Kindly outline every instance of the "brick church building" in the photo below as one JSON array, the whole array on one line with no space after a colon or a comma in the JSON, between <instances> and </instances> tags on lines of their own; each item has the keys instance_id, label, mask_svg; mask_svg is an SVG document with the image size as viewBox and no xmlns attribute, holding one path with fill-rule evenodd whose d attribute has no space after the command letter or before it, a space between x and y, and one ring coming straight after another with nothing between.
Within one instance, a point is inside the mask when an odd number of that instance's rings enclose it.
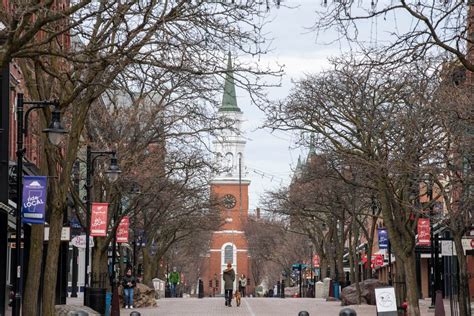
<instances>
[{"instance_id":1,"label":"brick church building","mask_svg":"<svg viewBox=\"0 0 474 316\"><path fill-rule=\"evenodd\" d=\"M247 293L253 293L254 285L250 282L250 257L248 251L248 245L244 230L248 215L248 208L249 204L248 193L250 182L245 176L245 146L246 142L241 132L241 125L243 113L237 105L234 80L232 73L232 60L229 52L226 79L222 104L219 110L219 115L231 119L234 123L234 129L223 130L213 143L216 154L216 161L222 166L224 171L214 176L211 185L211 193L221 201L221 215L223 223L218 230L213 232L209 249L202 263L201 270L201 278L204 283L204 296L224 295L222 273L229 261L236 273L236 279L234 283L234 290L238 290L238 279L243 273L247 278Z\"/></svg>"}]
</instances>

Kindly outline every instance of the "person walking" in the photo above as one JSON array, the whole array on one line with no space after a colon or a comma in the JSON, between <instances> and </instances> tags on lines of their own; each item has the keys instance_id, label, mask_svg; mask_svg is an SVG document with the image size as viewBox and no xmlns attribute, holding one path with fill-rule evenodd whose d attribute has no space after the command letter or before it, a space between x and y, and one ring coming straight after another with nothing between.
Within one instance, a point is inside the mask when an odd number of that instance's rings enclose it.
<instances>
[{"instance_id":1,"label":"person walking","mask_svg":"<svg viewBox=\"0 0 474 316\"><path fill-rule=\"evenodd\" d=\"M178 271L177 273L177 268L173 266L173 270L170 274L169 278L171 294L171 297L176 297L176 289L180 282L180 275Z\"/></svg>"},{"instance_id":2,"label":"person walking","mask_svg":"<svg viewBox=\"0 0 474 316\"><path fill-rule=\"evenodd\" d=\"M226 306L230 307L232 306L231 304L233 292L234 283L235 279L235 272L232 267L232 266L231 262L227 263L227 269L223 271L223 275L225 294L225 304Z\"/></svg>"},{"instance_id":3,"label":"person walking","mask_svg":"<svg viewBox=\"0 0 474 316\"><path fill-rule=\"evenodd\" d=\"M247 278L246 277L244 274L242 274L239 280L240 288L240 292L242 297L245 297L246 295Z\"/></svg>"},{"instance_id":4,"label":"person walking","mask_svg":"<svg viewBox=\"0 0 474 316\"><path fill-rule=\"evenodd\" d=\"M124 291L125 307L126 309L130 308L134 308L133 306L134 292L134 288L136 285L136 280L134 276L132 274L132 270L131 268L127 268L125 276L122 279L122 284Z\"/></svg>"}]
</instances>

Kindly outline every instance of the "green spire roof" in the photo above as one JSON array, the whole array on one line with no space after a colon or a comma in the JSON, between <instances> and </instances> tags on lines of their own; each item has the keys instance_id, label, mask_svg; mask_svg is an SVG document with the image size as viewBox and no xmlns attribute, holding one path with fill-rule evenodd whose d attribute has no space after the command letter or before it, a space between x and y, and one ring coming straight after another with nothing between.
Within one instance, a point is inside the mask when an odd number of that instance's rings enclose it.
<instances>
[{"instance_id":1,"label":"green spire roof","mask_svg":"<svg viewBox=\"0 0 474 316\"><path fill-rule=\"evenodd\" d=\"M313 133L311 133L310 138L309 151L309 155L313 155L316 154L315 141L315 134Z\"/></svg>"},{"instance_id":2,"label":"green spire roof","mask_svg":"<svg viewBox=\"0 0 474 316\"><path fill-rule=\"evenodd\" d=\"M299 171L302 169L301 157L299 155L296 167L296 170Z\"/></svg>"},{"instance_id":3,"label":"green spire roof","mask_svg":"<svg viewBox=\"0 0 474 316\"><path fill-rule=\"evenodd\" d=\"M241 111L237 104L234 79L233 74L233 70L231 58L231 54L229 51L228 56L228 61L226 73L226 77L225 81L223 98L221 107L219 108L219 112L241 112Z\"/></svg>"}]
</instances>

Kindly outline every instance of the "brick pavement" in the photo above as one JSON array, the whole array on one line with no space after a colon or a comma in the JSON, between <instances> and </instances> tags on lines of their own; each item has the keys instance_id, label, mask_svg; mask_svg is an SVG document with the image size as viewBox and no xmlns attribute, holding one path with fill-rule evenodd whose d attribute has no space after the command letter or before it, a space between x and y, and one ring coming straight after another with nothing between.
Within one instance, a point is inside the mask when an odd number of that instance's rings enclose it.
<instances>
[{"instance_id":1,"label":"brick pavement","mask_svg":"<svg viewBox=\"0 0 474 316\"><path fill-rule=\"evenodd\" d=\"M163 299L158 301L158 308L150 309L138 309L142 316L162 315L173 316L231 316L235 315L244 316L255 316L298 315L298 311L307 310L311 315L325 315L323 316L337 315L341 307L339 302L328 302L318 299L295 299L289 298L285 299L271 298L248 298L242 299L242 303L240 307L236 307L233 301L233 307L225 307L223 298L209 298L199 299L191 298L189 299ZM358 306L353 308L358 312L358 315L375 315L375 308L372 306ZM122 310L121 316L129 315L132 310Z\"/></svg>"},{"instance_id":2,"label":"brick pavement","mask_svg":"<svg viewBox=\"0 0 474 316\"><path fill-rule=\"evenodd\" d=\"M242 304L239 308L234 306L230 308L224 306L223 298L206 298L202 299L191 298L187 299L164 299L158 300L158 308L140 309L136 309L143 316L159 316L163 315L170 316L189 316L193 315L200 316L230 316L234 315L251 316L288 316L297 315L300 310L307 310L311 316L337 316L339 311L342 309L339 302L328 302L318 299L296 299L288 298L284 299L272 298L246 298L242 300ZM375 316L375 306L350 306L357 311L358 316ZM434 316L434 312L428 312L429 300L420 300L421 316ZM68 298L68 304L78 306L82 306L82 298ZM449 307L449 300L444 300L446 315L450 316ZM133 310L122 309L121 316L128 316ZM8 309L6 315L11 315L11 310Z\"/></svg>"},{"instance_id":3,"label":"brick pavement","mask_svg":"<svg viewBox=\"0 0 474 316\"><path fill-rule=\"evenodd\" d=\"M247 316L287 316L298 315L299 311L305 310L309 312L310 316L337 316L342 308L339 302L329 302L319 299L296 299L288 298L284 299L270 298L249 298L243 299L242 306L229 308L224 306L223 298L192 299L163 299L158 301L160 307L152 309L139 309L142 316L166 315L173 316L228 316L238 315ZM375 306L360 305L362 306L350 306L356 311L358 316L366 316L376 315L376 311ZM434 316L434 312L428 312L429 301L420 300L421 316ZM445 305L446 315L449 316L449 301L445 299ZM122 310L121 316L129 315L131 310Z\"/></svg>"},{"instance_id":4,"label":"brick pavement","mask_svg":"<svg viewBox=\"0 0 474 316\"><path fill-rule=\"evenodd\" d=\"M248 316L297 316L299 311L304 310L308 311L311 316L337 316L341 309L340 302L327 302L321 299L291 298L280 299L276 298L244 298L240 307L236 307L234 302L231 308L224 306L224 298L206 298L202 299L190 298L181 298L173 299L169 298L158 300L158 307L154 308L150 308L134 309L140 312L141 316L159 316L163 315L170 316L231 316L235 315ZM350 306L357 311L357 316L376 316L375 306L360 305L362 306ZM423 316L434 316L434 312L428 312L429 300L421 300L420 305ZM122 309L121 316L128 316L134 310ZM80 304L81 299L68 299L69 304ZM449 316L449 301L445 299L445 305L446 315Z\"/></svg>"}]
</instances>

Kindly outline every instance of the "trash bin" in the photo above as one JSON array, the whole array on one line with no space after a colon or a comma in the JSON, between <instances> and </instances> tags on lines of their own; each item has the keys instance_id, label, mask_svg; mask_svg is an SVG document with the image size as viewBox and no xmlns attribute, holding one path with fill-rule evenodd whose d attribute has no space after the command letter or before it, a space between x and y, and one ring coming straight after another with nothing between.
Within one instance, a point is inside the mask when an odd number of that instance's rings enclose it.
<instances>
[{"instance_id":1,"label":"trash bin","mask_svg":"<svg viewBox=\"0 0 474 316\"><path fill-rule=\"evenodd\" d=\"M203 298L204 296L204 285L202 280L200 279L199 278L198 285L198 298Z\"/></svg>"},{"instance_id":2,"label":"trash bin","mask_svg":"<svg viewBox=\"0 0 474 316\"><path fill-rule=\"evenodd\" d=\"M104 288L86 288L85 291L85 300L86 306L87 306L99 313L103 315L105 315L106 309L106 289Z\"/></svg>"},{"instance_id":3,"label":"trash bin","mask_svg":"<svg viewBox=\"0 0 474 316\"><path fill-rule=\"evenodd\" d=\"M340 294L339 289L340 291L339 284L338 282L334 282L333 285L333 297L337 299L341 298L340 297Z\"/></svg>"},{"instance_id":4,"label":"trash bin","mask_svg":"<svg viewBox=\"0 0 474 316\"><path fill-rule=\"evenodd\" d=\"M108 316L110 315L111 309L112 298L112 294L111 292L107 292L106 295L106 311L105 315Z\"/></svg>"},{"instance_id":5,"label":"trash bin","mask_svg":"<svg viewBox=\"0 0 474 316\"><path fill-rule=\"evenodd\" d=\"M165 291L165 298L167 298L171 297L171 293L170 286L169 284L166 284Z\"/></svg>"}]
</instances>

